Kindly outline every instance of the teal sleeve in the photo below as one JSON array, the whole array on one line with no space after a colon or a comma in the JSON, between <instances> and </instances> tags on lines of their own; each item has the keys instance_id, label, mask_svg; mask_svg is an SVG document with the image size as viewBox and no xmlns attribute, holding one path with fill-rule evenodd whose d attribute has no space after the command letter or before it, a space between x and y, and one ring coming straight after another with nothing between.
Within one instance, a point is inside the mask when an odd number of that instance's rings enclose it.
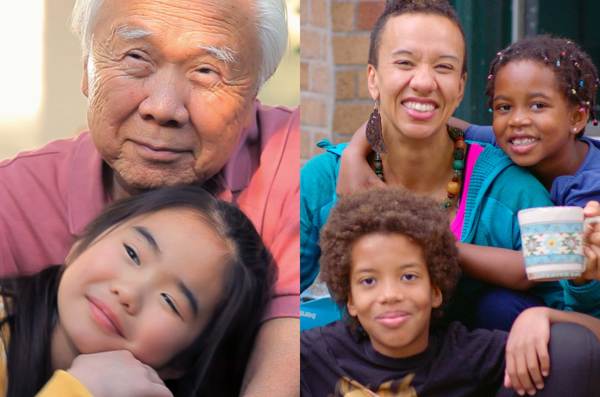
<instances>
[{"instance_id":1,"label":"teal sleeve","mask_svg":"<svg viewBox=\"0 0 600 397\"><path fill-rule=\"evenodd\" d=\"M324 224L330 208L335 200L335 195L339 158L337 154L327 152L310 159L302 168L300 174L300 186L301 190L300 203L300 223L301 227L300 246L301 292L310 286L319 273L319 259L320 255L319 238L320 229Z\"/></svg>"},{"instance_id":2,"label":"teal sleeve","mask_svg":"<svg viewBox=\"0 0 600 397\"><path fill-rule=\"evenodd\" d=\"M588 314L600 319L600 282L595 280L582 285L576 285L568 280L561 280L560 283L564 292L564 310L575 311Z\"/></svg>"},{"instance_id":3,"label":"teal sleeve","mask_svg":"<svg viewBox=\"0 0 600 397\"><path fill-rule=\"evenodd\" d=\"M553 206L549 194L542 184L528 172L512 164L502 171L488 188L483 188L481 211L479 215L479 227L472 243L516 250L521 249L521 238L517 215L519 210L532 207Z\"/></svg>"},{"instance_id":4,"label":"teal sleeve","mask_svg":"<svg viewBox=\"0 0 600 397\"><path fill-rule=\"evenodd\" d=\"M525 170L514 167L510 167L499 180L505 181L500 186L499 191L494 194L500 200L514 209L514 221L510 222L515 242L514 249L521 249L520 232L516 216L519 209L531 207L552 206L548 191ZM541 297L549 307L585 313L600 318L600 282L592 281L578 287L565 279L558 282L548 282L540 283L532 289L533 293ZM492 222L492 228L502 225L496 222Z\"/></svg>"}]
</instances>

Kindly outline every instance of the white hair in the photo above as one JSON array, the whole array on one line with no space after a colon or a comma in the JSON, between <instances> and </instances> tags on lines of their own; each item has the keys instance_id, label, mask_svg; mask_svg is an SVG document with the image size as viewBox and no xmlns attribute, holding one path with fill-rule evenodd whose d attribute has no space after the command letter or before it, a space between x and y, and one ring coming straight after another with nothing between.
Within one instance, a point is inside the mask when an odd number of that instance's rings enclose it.
<instances>
[{"instance_id":1,"label":"white hair","mask_svg":"<svg viewBox=\"0 0 600 397\"><path fill-rule=\"evenodd\" d=\"M262 61L259 69L258 80L258 87L268 80L277 68L286 50L288 41L286 0L254 0L254 7L256 15L258 38L262 54ZM87 58L91 49L92 30L96 16L104 0L76 0L72 13L72 30L79 37L84 58Z\"/></svg>"}]
</instances>

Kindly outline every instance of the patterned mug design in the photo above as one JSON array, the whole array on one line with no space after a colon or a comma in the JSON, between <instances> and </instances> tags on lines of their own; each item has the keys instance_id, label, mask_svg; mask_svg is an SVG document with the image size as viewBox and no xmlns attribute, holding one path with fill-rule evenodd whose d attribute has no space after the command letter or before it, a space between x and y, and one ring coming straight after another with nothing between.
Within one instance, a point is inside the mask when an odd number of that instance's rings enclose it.
<instances>
[{"instance_id":1,"label":"patterned mug design","mask_svg":"<svg viewBox=\"0 0 600 397\"><path fill-rule=\"evenodd\" d=\"M584 263L582 233L583 229L581 222L564 222L560 223L536 223L521 225L523 251L528 279L549 279L572 278L578 277L583 270Z\"/></svg>"}]
</instances>

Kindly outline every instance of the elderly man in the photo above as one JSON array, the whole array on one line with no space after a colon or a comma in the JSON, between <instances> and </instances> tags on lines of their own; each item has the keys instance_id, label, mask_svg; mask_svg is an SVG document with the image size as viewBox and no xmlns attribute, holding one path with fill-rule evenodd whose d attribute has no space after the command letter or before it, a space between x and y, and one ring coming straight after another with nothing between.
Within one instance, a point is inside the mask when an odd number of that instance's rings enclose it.
<instances>
[{"instance_id":1,"label":"elderly man","mask_svg":"<svg viewBox=\"0 0 600 397\"><path fill-rule=\"evenodd\" d=\"M299 124L298 113L281 108L268 108L258 103L256 97L259 88L275 70L288 42L284 0L94 0L78 0L74 9L74 28L81 38L84 58L82 91L89 101L88 119L89 131L72 139L53 142L39 150L20 154L0 164L0 267L3 275L38 271L46 265L63 262L74 236L110 201L162 186L183 183L203 183L209 180L224 184L223 198L234 201L252 220L276 259L279 271L275 294L258 337L246 374L242 395L294 396L298 394L299 384L298 275L299 229Z\"/></svg>"}]
</instances>

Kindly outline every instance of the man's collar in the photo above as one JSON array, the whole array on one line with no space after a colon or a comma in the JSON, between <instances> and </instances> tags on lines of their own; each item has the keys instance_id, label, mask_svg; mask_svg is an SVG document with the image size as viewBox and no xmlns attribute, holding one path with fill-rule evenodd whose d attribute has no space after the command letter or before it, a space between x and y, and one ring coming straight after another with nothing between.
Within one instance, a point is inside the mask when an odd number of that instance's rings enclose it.
<instances>
[{"instance_id":1,"label":"man's collar","mask_svg":"<svg viewBox=\"0 0 600 397\"><path fill-rule=\"evenodd\" d=\"M72 234L79 234L90 221L101 212L104 207L109 200L108 196L104 191L102 180L102 168L103 161L98 151L94 145L93 141L89 132L85 132L76 138L74 143L75 147L73 151L69 154L70 157L67 199L67 211L69 230Z\"/></svg>"},{"instance_id":2,"label":"man's collar","mask_svg":"<svg viewBox=\"0 0 600 397\"><path fill-rule=\"evenodd\" d=\"M259 145L260 139L258 121L258 109L260 102L255 100L253 106L253 111L251 121L249 126L243 130L238 146L223 169L223 173L227 187L235 197L236 195L247 187L255 170L258 165L259 153L260 149Z\"/></svg>"}]
</instances>

